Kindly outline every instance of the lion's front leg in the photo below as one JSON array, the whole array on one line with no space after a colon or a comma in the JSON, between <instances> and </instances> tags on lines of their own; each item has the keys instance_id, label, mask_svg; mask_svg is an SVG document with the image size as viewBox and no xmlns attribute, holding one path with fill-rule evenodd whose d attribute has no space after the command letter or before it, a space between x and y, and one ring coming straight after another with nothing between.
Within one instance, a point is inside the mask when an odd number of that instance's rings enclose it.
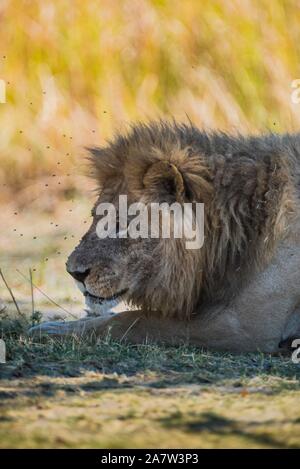
<instances>
[{"instance_id":1,"label":"lion's front leg","mask_svg":"<svg viewBox=\"0 0 300 469\"><path fill-rule=\"evenodd\" d=\"M54 337L74 336L81 337L93 335L98 338L105 338L109 336L118 341L125 341L136 344L151 343L156 343L174 345L189 342L189 333L187 323L173 319L162 318L158 313L148 313L146 314L141 311L126 311L116 314L89 319L83 319L75 321L65 322L49 322L43 323L30 329L29 334L33 337L39 337L47 335Z\"/></svg>"},{"instance_id":2,"label":"lion's front leg","mask_svg":"<svg viewBox=\"0 0 300 469\"><path fill-rule=\"evenodd\" d=\"M31 336L38 338L45 335L56 337L74 336L79 337L93 337L105 340L108 336L117 341L123 341L134 344L156 344L177 346L188 344L202 348L219 349L241 351L245 347L244 338L240 334L234 333L230 324L231 312L227 313L223 311L221 315L213 318L204 314L188 321L179 320L175 318L166 318L156 312L146 312L130 310L109 316L105 316L89 319L83 319L76 321L64 322L48 322L31 328L30 332ZM246 348L253 349L253 340Z\"/></svg>"}]
</instances>

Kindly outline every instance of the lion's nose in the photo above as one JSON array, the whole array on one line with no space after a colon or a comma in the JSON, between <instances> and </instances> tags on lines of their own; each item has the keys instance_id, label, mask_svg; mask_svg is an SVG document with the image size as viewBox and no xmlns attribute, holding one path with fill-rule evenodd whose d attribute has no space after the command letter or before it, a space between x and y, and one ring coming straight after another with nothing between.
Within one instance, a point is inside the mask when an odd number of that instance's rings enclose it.
<instances>
[{"instance_id":1,"label":"lion's nose","mask_svg":"<svg viewBox=\"0 0 300 469\"><path fill-rule=\"evenodd\" d=\"M88 269L84 271L74 271L68 270L68 271L73 278L78 281L83 283L90 271L90 269Z\"/></svg>"}]
</instances>

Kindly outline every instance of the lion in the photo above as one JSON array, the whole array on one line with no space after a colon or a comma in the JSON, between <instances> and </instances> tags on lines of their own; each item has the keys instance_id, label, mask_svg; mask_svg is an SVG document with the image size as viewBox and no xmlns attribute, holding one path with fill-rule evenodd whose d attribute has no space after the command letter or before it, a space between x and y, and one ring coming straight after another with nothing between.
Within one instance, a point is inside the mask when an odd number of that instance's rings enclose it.
<instances>
[{"instance_id":1,"label":"lion","mask_svg":"<svg viewBox=\"0 0 300 469\"><path fill-rule=\"evenodd\" d=\"M100 316L62 323L46 323L34 328L33 333L44 333L58 336L92 334L100 339L109 335L114 339L135 344L152 343L176 346L186 344L207 349L240 353L256 351L271 353L279 352L282 346L300 334L300 235L299 224L300 202L300 134L229 135L218 131L201 131L192 124L159 121L133 125L127 133L116 135L105 147L89 148L93 177L97 180L98 193L91 226L67 261L66 267L82 291L90 310ZM142 202L147 206L152 203L204 203L204 243L200 249L186 249L184 237L126 238L119 236L100 239L97 234L97 225L100 219L96 208L101 203L111 203L118 209L117 201L120 194L126 194L129 203ZM108 312L110 306L121 299L130 305L131 309L117 314Z\"/></svg>"}]
</instances>

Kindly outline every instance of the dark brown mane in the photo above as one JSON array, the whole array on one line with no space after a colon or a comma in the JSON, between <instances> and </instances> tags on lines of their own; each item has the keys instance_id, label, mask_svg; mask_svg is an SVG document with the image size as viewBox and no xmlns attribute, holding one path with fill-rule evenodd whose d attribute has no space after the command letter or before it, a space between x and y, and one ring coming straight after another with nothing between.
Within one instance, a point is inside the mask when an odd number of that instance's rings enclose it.
<instances>
[{"instance_id":1,"label":"dark brown mane","mask_svg":"<svg viewBox=\"0 0 300 469\"><path fill-rule=\"evenodd\" d=\"M277 243L283 237L293 210L295 198L291 173L292 161L288 136L282 137L270 134L259 137L230 136L223 133L208 133L202 132L192 125L160 122L134 126L127 135L117 135L106 147L90 149L93 166L92 172L101 190L108 185L117 185L118 180L125 180L127 189L138 200L145 195L145 175L151 166L158 162L165 161L176 167L182 178L184 184L186 201L205 202L205 240L203 248L198 252L179 254L182 270L173 275L168 271L165 276L168 287L174 291L175 284L175 296L170 295L167 299L168 305L163 304L165 295L161 295L160 306L162 310L171 311L170 303L174 302L174 311L181 316L189 316L194 310L196 305L205 300L211 301L226 298L240 288L243 279L262 266L271 258ZM169 251L173 263L177 262L176 254L183 248L178 241L176 245L171 243ZM142 292L134 301L143 303ZM146 302L152 308L151 301L147 295ZM179 280L176 276L180 275L184 268L184 273Z\"/></svg>"}]
</instances>

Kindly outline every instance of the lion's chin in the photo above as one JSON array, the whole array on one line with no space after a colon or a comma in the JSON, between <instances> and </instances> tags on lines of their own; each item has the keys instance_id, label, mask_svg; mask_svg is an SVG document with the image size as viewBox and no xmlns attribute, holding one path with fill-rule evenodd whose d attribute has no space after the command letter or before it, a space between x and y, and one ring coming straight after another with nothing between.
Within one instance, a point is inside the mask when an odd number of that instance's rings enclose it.
<instances>
[{"instance_id":1,"label":"lion's chin","mask_svg":"<svg viewBox=\"0 0 300 469\"><path fill-rule=\"evenodd\" d=\"M124 300L124 296L127 290L123 290L119 292L108 298L99 297L91 294L86 291L84 292L85 300L88 311L88 315L102 316L111 313L113 313L113 309L123 300Z\"/></svg>"},{"instance_id":2,"label":"lion's chin","mask_svg":"<svg viewBox=\"0 0 300 469\"><path fill-rule=\"evenodd\" d=\"M101 316L109 314L112 310L118 304L118 300L114 300L106 301L104 302L95 300L94 298L89 296L85 296L85 301L87 309L88 315L93 316L93 315L97 316Z\"/></svg>"}]
</instances>

